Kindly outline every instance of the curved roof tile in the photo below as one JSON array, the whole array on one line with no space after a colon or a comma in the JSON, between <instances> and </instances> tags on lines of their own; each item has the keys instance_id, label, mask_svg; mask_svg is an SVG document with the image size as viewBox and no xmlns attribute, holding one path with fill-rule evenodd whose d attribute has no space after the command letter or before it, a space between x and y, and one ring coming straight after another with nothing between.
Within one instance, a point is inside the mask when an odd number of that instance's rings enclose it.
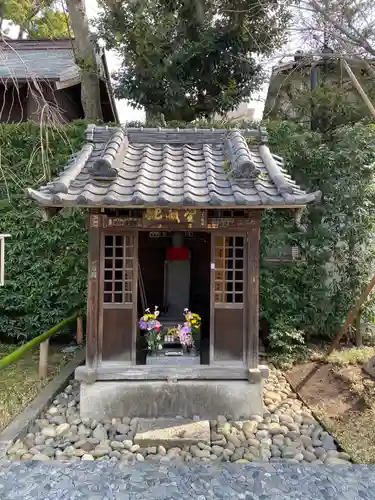
<instances>
[{"instance_id":1,"label":"curved roof tile","mask_svg":"<svg viewBox=\"0 0 375 500\"><path fill-rule=\"evenodd\" d=\"M177 205L197 205L210 207L287 206L301 206L321 198L320 192L307 193L298 186L285 171L282 160L279 156L271 154L262 131L256 130L162 129L126 128L89 125L87 132L87 142L78 154L72 156L62 173L52 182L37 190L28 189L29 195L43 206L72 206L77 205L97 207L113 206L122 207L172 204ZM246 136L256 137L258 141L248 146Z\"/></svg>"}]
</instances>

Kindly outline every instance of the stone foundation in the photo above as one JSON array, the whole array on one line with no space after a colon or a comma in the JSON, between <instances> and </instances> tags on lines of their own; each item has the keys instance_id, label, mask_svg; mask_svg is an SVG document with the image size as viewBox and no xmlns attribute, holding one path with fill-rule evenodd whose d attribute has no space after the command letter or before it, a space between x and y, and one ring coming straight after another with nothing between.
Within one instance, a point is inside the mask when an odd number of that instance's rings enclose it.
<instances>
[{"instance_id":1,"label":"stone foundation","mask_svg":"<svg viewBox=\"0 0 375 500\"><path fill-rule=\"evenodd\" d=\"M252 415L263 415L262 393L263 389L263 378L257 381L252 383L245 381L186 380L174 382L160 381L98 381L91 384L81 383L80 392L80 410L81 418L90 418L98 420L125 416L150 418L161 417L179 417L190 418L196 415L203 419L216 419L218 415L230 415L235 420L242 418L248 418Z\"/></svg>"}]
</instances>

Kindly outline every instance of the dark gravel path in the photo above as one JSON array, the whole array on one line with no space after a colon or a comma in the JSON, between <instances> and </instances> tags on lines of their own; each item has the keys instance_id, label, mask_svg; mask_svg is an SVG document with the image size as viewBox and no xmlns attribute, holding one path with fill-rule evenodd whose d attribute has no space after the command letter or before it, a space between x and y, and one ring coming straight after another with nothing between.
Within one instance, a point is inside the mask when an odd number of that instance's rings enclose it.
<instances>
[{"instance_id":1,"label":"dark gravel path","mask_svg":"<svg viewBox=\"0 0 375 500\"><path fill-rule=\"evenodd\" d=\"M111 464L105 461L87 462L77 462L69 464L54 462L4 462L0 463L0 500L74 500L78 499L97 500L212 500L230 500L234 499L251 500L321 500L355 500L359 499L370 500L375 499L375 466L356 465L342 466L276 464L223 464L215 466L202 463L198 465L141 463L130 466L119 464Z\"/></svg>"}]
</instances>

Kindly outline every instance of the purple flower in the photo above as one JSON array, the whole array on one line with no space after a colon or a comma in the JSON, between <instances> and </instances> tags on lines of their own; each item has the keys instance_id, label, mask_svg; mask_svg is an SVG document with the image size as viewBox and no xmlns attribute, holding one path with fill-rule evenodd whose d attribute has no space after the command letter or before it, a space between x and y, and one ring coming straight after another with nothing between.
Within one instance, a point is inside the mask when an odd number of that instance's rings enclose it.
<instances>
[{"instance_id":1,"label":"purple flower","mask_svg":"<svg viewBox=\"0 0 375 500\"><path fill-rule=\"evenodd\" d=\"M191 329L188 323L185 323L184 326L180 325L178 327L178 336L180 341L182 345L189 346L193 346L194 344L193 339L191 333Z\"/></svg>"},{"instance_id":2,"label":"purple flower","mask_svg":"<svg viewBox=\"0 0 375 500\"><path fill-rule=\"evenodd\" d=\"M146 330L148 326L148 323L146 322L142 319L140 320L139 321L139 328L142 330Z\"/></svg>"},{"instance_id":3,"label":"purple flower","mask_svg":"<svg viewBox=\"0 0 375 500\"><path fill-rule=\"evenodd\" d=\"M184 335L186 335L190 334L190 326L189 326L185 324L182 328L181 326L180 332Z\"/></svg>"}]
</instances>

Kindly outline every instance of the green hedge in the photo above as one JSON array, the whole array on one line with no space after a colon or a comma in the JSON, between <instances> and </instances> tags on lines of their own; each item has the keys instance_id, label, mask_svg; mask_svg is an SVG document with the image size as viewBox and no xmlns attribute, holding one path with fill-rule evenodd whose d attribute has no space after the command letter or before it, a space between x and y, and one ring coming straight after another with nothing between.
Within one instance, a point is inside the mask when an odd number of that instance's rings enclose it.
<instances>
[{"instance_id":1,"label":"green hedge","mask_svg":"<svg viewBox=\"0 0 375 500\"><path fill-rule=\"evenodd\" d=\"M315 337L331 337L343 323L347 314L361 292L367 285L373 272L375 241L375 129L371 126L359 123L339 127L328 134L310 131L290 122L279 121L267 124L271 149L284 158L287 170L301 186L310 191L322 190L322 203L308 206L303 215L302 222L306 229L305 233L297 230L292 214L287 211L266 211L263 216L261 244L263 258L267 253L267 247L288 242L299 247L301 258L297 263L271 266L263 261L261 268L261 314L272 326L283 319L296 328L301 328ZM367 310L368 320L374 317L373 308L371 302Z\"/></svg>"},{"instance_id":2,"label":"green hedge","mask_svg":"<svg viewBox=\"0 0 375 500\"><path fill-rule=\"evenodd\" d=\"M6 239L5 286L0 288L0 334L22 340L34 337L54 325L85 304L86 296L86 276L87 237L84 222L84 213L80 210L75 210L47 221L42 220L40 207L26 196L25 191L26 187L36 187L44 184L58 173L71 153L78 150L84 139L86 123L76 122L67 126L55 128L43 127L30 123L0 125L0 193L0 232L9 233L11 237Z\"/></svg>"}]
</instances>

